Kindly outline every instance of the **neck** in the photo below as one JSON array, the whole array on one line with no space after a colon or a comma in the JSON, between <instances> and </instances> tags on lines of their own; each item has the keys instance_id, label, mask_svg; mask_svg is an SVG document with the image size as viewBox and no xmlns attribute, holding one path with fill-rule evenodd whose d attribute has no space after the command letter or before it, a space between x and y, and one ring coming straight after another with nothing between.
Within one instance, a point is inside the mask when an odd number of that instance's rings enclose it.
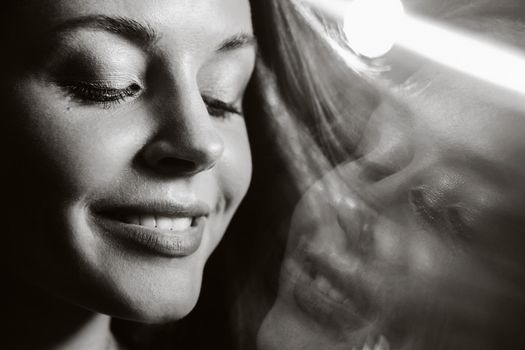
<instances>
[{"instance_id":1,"label":"neck","mask_svg":"<svg viewBox=\"0 0 525 350\"><path fill-rule=\"evenodd\" d=\"M110 331L110 317L92 312L54 297L38 288L24 283L16 279L9 279L5 286L9 286L11 298L5 298L1 301L3 317L7 324L4 329L3 347L11 349L41 349L52 350L75 349L81 350L94 349L115 350L116 346Z\"/></svg>"}]
</instances>

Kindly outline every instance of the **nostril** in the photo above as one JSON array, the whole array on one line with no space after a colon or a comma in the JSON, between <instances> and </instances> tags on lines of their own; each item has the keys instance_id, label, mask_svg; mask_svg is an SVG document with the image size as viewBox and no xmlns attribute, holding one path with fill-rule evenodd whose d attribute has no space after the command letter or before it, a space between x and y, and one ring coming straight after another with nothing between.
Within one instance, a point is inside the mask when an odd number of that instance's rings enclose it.
<instances>
[{"instance_id":1,"label":"nostril","mask_svg":"<svg viewBox=\"0 0 525 350\"><path fill-rule=\"evenodd\" d=\"M175 170L181 172L193 172L196 166L194 162L186 160L173 157L166 157L158 160L158 165L161 169L171 171Z\"/></svg>"},{"instance_id":2,"label":"nostril","mask_svg":"<svg viewBox=\"0 0 525 350\"><path fill-rule=\"evenodd\" d=\"M185 135L185 137L176 139L157 138L146 145L137 155L141 165L153 171L157 171L164 176L176 176L178 175L187 176L211 169L221 157L223 149L222 142L215 142L212 138L205 135Z\"/></svg>"}]
</instances>

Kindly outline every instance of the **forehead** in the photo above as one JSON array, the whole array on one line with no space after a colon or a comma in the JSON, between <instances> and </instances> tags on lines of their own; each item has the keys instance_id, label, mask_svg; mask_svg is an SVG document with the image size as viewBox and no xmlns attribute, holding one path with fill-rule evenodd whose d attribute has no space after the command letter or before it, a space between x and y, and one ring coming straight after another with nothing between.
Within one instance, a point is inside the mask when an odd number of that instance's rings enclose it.
<instances>
[{"instance_id":1,"label":"forehead","mask_svg":"<svg viewBox=\"0 0 525 350\"><path fill-rule=\"evenodd\" d=\"M517 161L521 163L525 152L525 139L522 134L525 129L525 104L522 96L434 62L426 59L422 65L417 67L402 87L400 99L410 112L408 118L411 126L408 137L418 151L431 162L430 154L447 159L456 155L476 154L500 167L515 166ZM493 2L492 6L480 6L484 11L468 11L446 20L444 24L459 27L461 32L467 31L497 46L505 46L522 53L525 58L525 16L520 18L515 16L515 12L506 10L505 3ZM480 62L484 62L489 70L495 62L484 57L479 57ZM525 1L515 6L525 8ZM462 55L462 52L450 52L451 55ZM525 72L525 59L523 68Z\"/></svg>"},{"instance_id":2,"label":"forehead","mask_svg":"<svg viewBox=\"0 0 525 350\"><path fill-rule=\"evenodd\" d=\"M428 64L417 72L412 78L413 83L421 86L414 94L409 93L405 97L412 115L411 123L414 128L413 132L423 135L421 142L441 141L450 146L459 146L463 148L470 148L494 157L503 157L501 150L518 149L525 153L525 139L521 136L525 127L525 104L517 100L517 93L509 92L465 74L438 65Z\"/></svg>"},{"instance_id":3,"label":"forehead","mask_svg":"<svg viewBox=\"0 0 525 350\"><path fill-rule=\"evenodd\" d=\"M150 26L163 37L176 42L180 37L182 42L198 42L202 40L206 42L213 39L220 40L227 36L241 32L251 34L252 30L250 6L248 0L88 0L54 0L40 1L30 0L25 2L19 8L21 12L17 19L23 21L25 31L36 31L78 17L102 15L106 16L127 18Z\"/></svg>"}]
</instances>

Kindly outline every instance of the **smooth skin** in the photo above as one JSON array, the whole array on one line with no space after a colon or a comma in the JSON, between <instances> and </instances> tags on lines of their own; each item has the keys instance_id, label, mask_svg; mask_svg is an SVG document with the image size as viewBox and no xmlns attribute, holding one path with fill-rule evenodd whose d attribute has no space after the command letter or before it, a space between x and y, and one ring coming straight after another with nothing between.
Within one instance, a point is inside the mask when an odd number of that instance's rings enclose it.
<instances>
[{"instance_id":1,"label":"smooth skin","mask_svg":"<svg viewBox=\"0 0 525 350\"><path fill-rule=\"evenodd\" d=\"M16 15L16 46L11 52L13 59L3 78L4 103L3 130L10 130L3 142L5 165L9 172L2 175L8 188L4 249L4 258L8 271L7 284L11 298L2 306L12 320L6 341L20 348L87 349L112 347L108 316L153 323L180 319L189 313L198 299L204 265L223 235L235 211L248 189L252 172L250 150L242 109L243 95L252 73L255 57L250 9L248 0L197 1L147 0L26 1ZM138 202L199 203L210 210L205 218L202 242L193 254L175 258L136 249L117 243L96 222L95 202L133 203Z\"/></svg>"}]
</instances>

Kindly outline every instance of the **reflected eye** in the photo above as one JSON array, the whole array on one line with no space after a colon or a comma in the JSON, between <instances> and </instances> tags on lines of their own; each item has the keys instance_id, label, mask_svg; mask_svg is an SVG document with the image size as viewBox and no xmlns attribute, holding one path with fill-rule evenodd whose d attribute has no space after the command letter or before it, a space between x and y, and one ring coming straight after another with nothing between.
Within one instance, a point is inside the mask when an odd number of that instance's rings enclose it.
<instances>
[{"instance_id":1,"label":"reflected eye","mask_svg":"<svg viewBox=\"0 0 525 350\"><path fill-rule=\"evenodd\" d=\"M446 212L446 218L449 225L451 229L456 235L458 237L468 241L474 239L474 232L472 228L475 220L475 214L473 211L458 205L447 207Z\"/></svg>"},{"instance_id":2,"label":"reflected eye","mask_svg":"<svg viewBox=\"0 0 525 350\"><path fill-rule=\"evenodd\" d=\"M409 202L413 209L424 221L432 226L437 225L441 218L439 210L436 204L438 199L436 195L422 187L418 188L414 188L409 191Z\"/></svg>"},{"instance_id":3,"label":"reflected eye","mask_svg":"<svg viewBox=\"0 0 525 350\"><path fill-rule=\"evenodd\" d=\"M470 241L475 237L475 233L473 227L478 216L476 212L462 205L453 205L443 208L439 203L440 199L439 195L421 188L410 190L409 201L415 213L430 227L438 233L447 238L458 239L466 241ZM445 233L449 233L448 237Z\"/></svg>"},{"instance_id":4,"label":"reflected eye","mask_svg":"<svg viewBox=\"0 0 525 350\"><path fill-rule=\"evenodd\" d=\"M144 90L138 83L133 83L124 88L117 88L101 83L91 83L81 82L83 83L69 84L63 84L63 87L67 92L71 96L76 100L83 103L92 104L90 103L100 104L105 108L111 108L114 104L123 102L136 97Z\"/></svg>"},{"instance_id":5,"label":"reflected eye","mask_svg":"<svg viewBox=\"0 0 525 350\"><path fill-rule=\"evenodd\" d=\"M208 96L202 96L203 101L206 105L209 115L215 117L222 119L226 119L233 114L242 116L241 110L234 105Z\"/></svg>"}]
</instances>

